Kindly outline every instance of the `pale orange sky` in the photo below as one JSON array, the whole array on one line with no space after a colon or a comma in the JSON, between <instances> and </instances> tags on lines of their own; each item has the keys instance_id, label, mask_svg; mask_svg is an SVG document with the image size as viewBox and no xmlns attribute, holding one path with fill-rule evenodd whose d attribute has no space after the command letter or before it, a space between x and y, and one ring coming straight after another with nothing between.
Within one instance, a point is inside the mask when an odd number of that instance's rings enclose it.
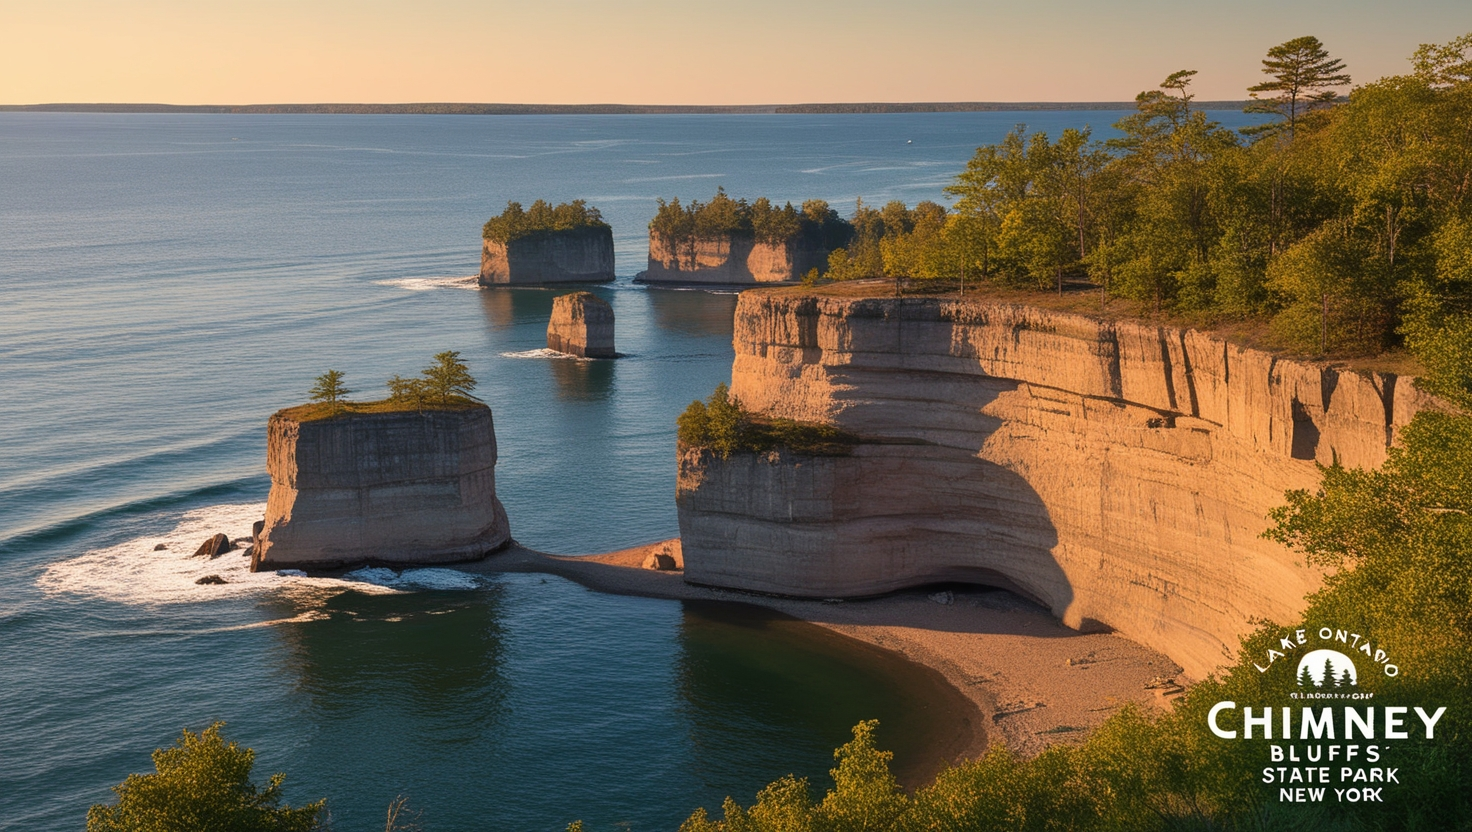
<instances>
[{"instance_id":1,"label":"pale orange sky","mask_svg":"<svg viewBox=\"0 0 1472 832\"><path fill-rule=\"evenodd\" d=\"M870 101L1062 101L1127 100L1176 69L1197 68L1196 91L1202 99L1243 99L1247 86L1260 80L1259 61L1269 46L1306 33L1319 36L1359 82L1406 70L1408 55L1422 42L1443 42L1472 29L1472 3L1465 0L1315 0L1240 0L1206 3L1159 0L920 1L712 2L547 0L514 4L495 0L426 0L413 4L375 0L262 0L250 2L195 0L6 0L0 9L0 103L99 102L199 103L442 102L716 104Z\"/></svg>"}]
</instances>

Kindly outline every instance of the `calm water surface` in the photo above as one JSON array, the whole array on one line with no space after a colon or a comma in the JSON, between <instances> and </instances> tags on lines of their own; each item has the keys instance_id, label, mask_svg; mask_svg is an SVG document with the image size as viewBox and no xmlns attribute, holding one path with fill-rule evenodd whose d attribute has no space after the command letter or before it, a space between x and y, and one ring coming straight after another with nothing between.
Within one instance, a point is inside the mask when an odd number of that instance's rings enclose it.
<instances>
[{"instance_id":1,"label":"calm water surface","mask_svg":"<svg viewBox=\"0 0 1472 832\"><path fill-rule=\"evenodd\" d=\"M497 483L517 540L541 550L572 554L608 550L675 535L673 417L730 375L732 294L636 288L628 279L643 267L645 228L659 197L708 198L720 184L735 196L874 202L935 199L978 144L996 141L1018 120L1049 131L1092 123L1101 137L1119 112L830 116L629 116L576 117L0 115L0 829L79 829L87 807L184 728L227 720L227 735L257 749L260 774L285 770L292 801L326 796L338 829L375 829L389 800L406 794L430 829L559 829L576 817L596 828L672 829L699 804L714 809L727 793L749 802L760 785L792 771L824 784L833 749L857 720L877 716L902 765L947 727L933 717L936 694L899 663L849 646L810 628L724 608L598 595L556 578L515 574L473 583L435 572L381 584L249 576L235 555L209 565L183 557L215 530L243 536L263 510L265 417L302 398L318 373L339 368L362 397L378 397L389 374L413 374L441 349L461 350L494 411L501 452ZM480 224L510 201L589 199L614 226L619 282L595 290L615 306L620 361L580 362L539 356L554 291L474 289ZM209 572L233 581L222 588L192 583Z\"/></svg>"}]
</instances>

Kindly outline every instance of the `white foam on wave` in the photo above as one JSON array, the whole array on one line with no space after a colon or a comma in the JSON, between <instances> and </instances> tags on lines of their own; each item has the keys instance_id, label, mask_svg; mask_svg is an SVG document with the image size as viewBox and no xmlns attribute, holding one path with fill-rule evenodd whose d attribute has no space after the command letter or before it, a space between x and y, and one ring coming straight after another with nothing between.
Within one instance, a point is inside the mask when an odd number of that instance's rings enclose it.
<instances>
[{"instance_id":1,"label":"white foam on wave","mask_svg":"<svg viewBox=\"0 0 1472 832\"><path fill-rule=\"evenodd\" d=\"M408 569L396 574L392 569L378 567L358 569L343 576L344 580L401 590L410 589L445 591L460 591L477 589L484 585L483 579L478 576L448 568L424 568Z\"/></svg>"},{"instance_id":2,"label":"white foam on wave","mask_svg":"<svg viewBox=\"0 0 1472 832\"><path fill-rule=\"evenodd\" d=\"M539 359L543 358L558 359L585 360L572 355L545 348L524 351L499 353L501 357L517 359Z\"/></svg>"},{"instance_id":3,"label":"white foam on wave","mask_svg":"<svg viewBox=\"0 0 1472 832\"><path fill-rule=\"evenodd\" d=\"M374 281L375 285L391 286L412 291L427 291L444 288L474 290L479 290L478 275L465 276L418 277L389 279Z\"/></svg>"},{"instance_id":4,"label":"white foam on wave","mask_svg":"<svg viewBox=\"0 0 1472 832\"><path fill-rule=\"evenodd\" d=\"M364 569L339 578L305 577L293 570L249 572L249 560L240 549L212 559L191 557L203 541L220 532L234 538L248 536L253 523L265 515L265 503L216 505L184 513L173 528L158 535L147 535L49 564L37 579L37 585L44 593L78 595L131 605L157 605L205 602L269 594L326 597L350 590L374 594L385 594L419 590L475 589L483 585L481 578L451 569L410 569L400 574L388 569ZM224 583L199 584L195 581L217 575Z\"/></svg>"}]
</instances>

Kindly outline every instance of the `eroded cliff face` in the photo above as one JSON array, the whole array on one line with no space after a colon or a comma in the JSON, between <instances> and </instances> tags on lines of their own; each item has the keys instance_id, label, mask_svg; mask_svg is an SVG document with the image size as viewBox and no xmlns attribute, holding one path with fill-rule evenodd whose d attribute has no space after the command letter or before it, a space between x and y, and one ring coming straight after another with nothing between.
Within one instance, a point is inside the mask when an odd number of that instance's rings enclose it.
<instances>
[{"instance_id":1,"label":"eroded cliff face","mask_svg":"<svg viewBox=\"0 0 1472 832\"><path fill-rule=\"evenodd\" d=\"M505 511L495 494L496 441L490 408L482 406L468 409L346 415L331 419L302 422L277 412L268 422L267 466L272 480L264 526L253 554L252 569L292 567L323 568L366 562L401 564L445 563L480 558L511 540Z\"/></svg>"},{"instance_id":2,"label":"eroded cliff face","mask_svg":"<svg viewBox=\"0 0 1472 832\"><path fill-rule=\"evenodd\" d=\"M610 304L590 292L580 292L555 298L547 332L548 349L583 358L616 358L614 313Z\"/></svg>"},{"instance_id":3,"label":"eroded cliff face","mask_svg":"<svg viewBox=\"0 0 1472 832\"><path fill-rule=\"evenodd\" d=\"M605 282L614 280L614 257L611 228L580 228L567 231L548 232L502 243L483 238L482 262L479 280L479 285L528 285L565 282Z\"/></svg>"},{"instance_id":4,"label":"eroded cliff face","mask_svg":"<svg viewBox=\"0 0 1472 832\"><path fill-rule=\"evenodd\" d=\"M775 416L834 423L866 439L849 457L738 454L725 462L708 453L682 452L677 499L688 581L807 597L861 596L929 582L958 580L1006 586L1041 602L1073 628L1110 627L1167 654L1198 678L1227 660L1252 619L1290 620L1322 578L1291 551L1260 537L1285 490L1318 486L1317 463L1372 467L1382 462L1397 430L1430 401L1405 379L1340 371L1236 346L1195 331L1116 322L1019 306L929 299L850 299L745 293L737 304L732 392L749 408Z\"/></svg>"},{"instance_id":5,"label":"eroded cliff face","mask_svg":"<svg viewBox=\"0 0 1472 832\"><path fill-rule=\"evenodd\" d=\"M705 238L683 243L671 242L660 234L650 233L648 269L640 279L645 282L699 283L741 285L795 282L811 268L826 269L827 250L798 237L783 243L758 242L748 235L727 235L715 238Z\"/></svg>"}]
</instances>

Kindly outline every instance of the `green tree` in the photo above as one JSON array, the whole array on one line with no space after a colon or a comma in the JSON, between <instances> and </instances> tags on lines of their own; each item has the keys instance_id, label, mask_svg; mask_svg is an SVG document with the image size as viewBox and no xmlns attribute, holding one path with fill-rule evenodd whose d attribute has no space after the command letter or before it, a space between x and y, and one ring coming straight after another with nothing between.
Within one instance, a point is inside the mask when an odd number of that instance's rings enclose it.
<instances>
[{"instance_id":1,"label":"green tree","mask_svg":"<svg viewBox=\"0 0 1472 832\"><path fill-rule=\"evenodd\" d=\"M742 446L742 433L747 418L738 399L730 395L726 384L720 383L715 389L705 406L710 446L725 459Z\"/></svg>"},{"instance_id":2,"label":"green tree","mask_svg":"<svg viewBox=\"0 0 1472 832\"><path fill-rule=\"evenodd\" d=\"M1445 44L1421 44L1412 57L1415 75L1429 85L1436 87L1450 87L1472 82L1472 57L1468 57L1472 49L1472 32L1456 38Z\"/></svg>"},{"instance_id":3,"label":"green tree","mask_svg":"<svg viewBox=\"0 0 1472 832\"><path fill-rule=\"evenodd\" d=\"M87 832L304 832L323 828L325 801L294 808L281 803L282 773L271 776L263 790L250 781L255 753L221 737L222 723L215 723L196 735L186 729L172 747L153 752L154 774L133 774L113 790L119 799L115 805L92 805L87 814Z\"/></svg>"},{"instance_id":4,"label":"green tree","mask_svg":"<svg viewBox=\"0 0 1472 832\"><path fill-rule=\"evenodd\" d=\"M353 392L343 384L344 373L336 370L330 370L316 378L314 387L310 391L310 401L325 403L329 405L333 414L342 413L346 396Z\"/></svg>"},{"instance_id":5,"label":"green tree","mask_svg":"<svg viewBox=\"0 0 1472 832\"><path fill-rule=\"evenodd\" d=\"M458 351L445 351L435 355L433 364L421 371L424 387L429 397L441 404L448 404L458 397L473 398L472 392L478 384L462 360Z\"/></svg>"},{"instance_id":6,"label":"green tree","mask_svg":"<svg viewBox=\"0 0 1472 832\"><path fill-rule=\"evenodd\" d=\"M390 394L390 401L402 404L412 405L417 409L421 408L428 400L430 394L425 379L405 378L395 374L387 380L386 384Z\"/></svg>"},{"instance_id":7,"label":"green tree","mask_svg":"<svg viewBox=\"0 0 1472 832\"><path fill-rule=\"evenodd\" d=\"M1287 121L1276 125L1262 125L1244 129L1247 134L1260 134L1286 128L1290 141L1294 138L1299 119L1302 113L1335 100L1337 95L1332 88L1347 86L1351 81L1342 60L1331 58L1320 41L1311 35L1293 39L1269 49L1267 58L1263 59L1262 71L1273 78L1248 88L1254 100L1244 111L1278 115ZM1259 99L1258 92L1278 93L1272 99Z\"/></svg>"}]
</instances>

